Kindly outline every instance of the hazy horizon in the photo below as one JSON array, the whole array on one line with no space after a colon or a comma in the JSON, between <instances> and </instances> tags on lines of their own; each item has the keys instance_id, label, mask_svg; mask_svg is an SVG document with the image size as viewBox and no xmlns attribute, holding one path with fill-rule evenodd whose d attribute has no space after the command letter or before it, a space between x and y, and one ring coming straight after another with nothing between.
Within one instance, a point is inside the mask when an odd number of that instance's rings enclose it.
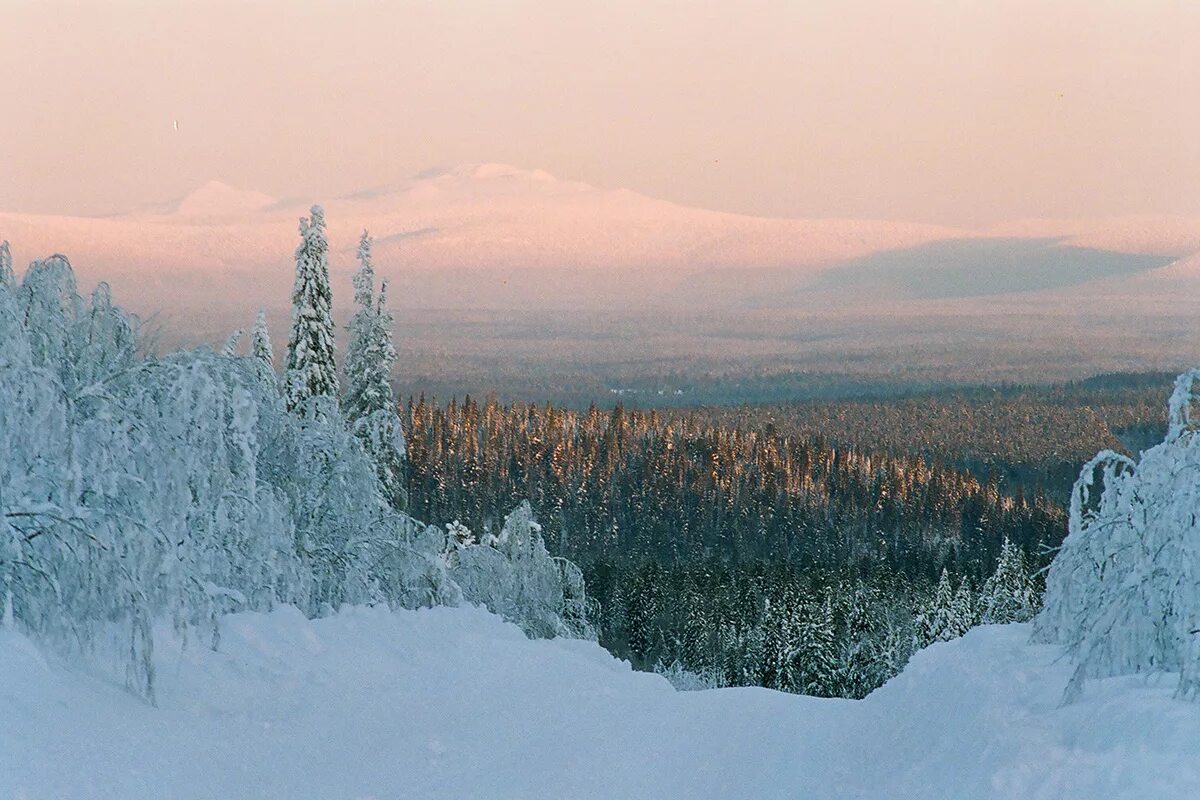
<instances>
[{"instance_id":1,"label":"hazy horizon","mask_svg":"<svg viewBox=\"0 0 1200 800\"><path fill-rule=\"evenodd\" d=\"M693 207L770 217L848 217L977 226L1024 218L1088 218L1138 214L1200 216L1200 57L1200 6L1175 2L915 3L898 15L890 2L790 3L774 0L698 8L625 2L596 9L538 1L508 4L225 2L200 6L125 0L96 4L0 0L5 20L0 138L0 210L94 216L164 202L212 179L279 197L328 198L400 181L432 165L501 161L606 188L622 188Z\"/></svg>"},{"instance_id":2,"label":"hazy horizon","mask_svg":"<svg viewBox=\"0 0 1200 800\"><path fill-rule=\"evenodd\" d=\"M0 60L0 239L10 239L17 268L53 252L68 254L84 290L106 280L120 304L153 320L171 343L216 342L266 308L278 333L286 326L298 219L314 201L326 205L333 304L345 311L360 231L374 234L377 273L391 282L404 382L412 389L585 399L632 391L673 392L713 383L713 397L751 399L874 384L920 386L1077 378L1093 372L1177 368L1198 351L1194 309L1200 282L1200 4L1103 0L985 3L755 0L694 6L621 0L595 8L548 0L403 2L46 2L0 0L4 31Z\"/></svg>"}]
</instances>

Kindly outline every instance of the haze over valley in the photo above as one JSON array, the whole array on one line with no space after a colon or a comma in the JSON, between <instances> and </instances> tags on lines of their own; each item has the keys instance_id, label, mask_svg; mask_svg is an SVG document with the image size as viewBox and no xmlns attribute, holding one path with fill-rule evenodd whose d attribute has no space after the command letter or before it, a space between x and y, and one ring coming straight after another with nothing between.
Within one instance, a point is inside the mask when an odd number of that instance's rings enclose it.
<instances>
[{"instance_id":1,"label":"haze over valley","mask_svg":"<svg viewBox=\"0 0 1200 800\"><path fill-rule=\"evenodd\" d=\"M704 210L500 164L476 164L427 170L399 184L327 199L335 312L346 319L356 243L362 228L373 232L379 273L390 283L406 391L444 396L473 392L585 402L623 396L638 402L675 402L701 400L747 400L986 383L1059 381L1102 372L1177 369L1200 348L1192 307L1200 293L1200 219L1148 216L1098 220L1029 220L972 228L870 220L761 218ZM106 279L166 344L218 343L262 308L278 329L287 324L296 222L312 199L283 199L213 181L173 202L95 217L0 213L0 226L19 264L58 250L69 254L84 287Z\"/></svg>"}]
</instances>

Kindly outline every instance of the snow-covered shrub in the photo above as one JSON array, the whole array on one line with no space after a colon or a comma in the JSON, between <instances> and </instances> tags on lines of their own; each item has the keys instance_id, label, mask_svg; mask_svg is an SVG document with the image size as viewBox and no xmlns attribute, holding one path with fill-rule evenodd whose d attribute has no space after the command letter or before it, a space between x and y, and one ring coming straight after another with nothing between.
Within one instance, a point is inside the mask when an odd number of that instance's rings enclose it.
<instances>
[{"instance_id":1,"label":"snow-covered shrub","mask_svg":"<svg viewBox=\"0 0 1200 800\"><path fill-rule=\"evenodd\" d=\"M677 691L695 691L725 687L724 677L718 669L708 668L698 672L687 670L677 658L668 665L664 665L662 661L656 662L653 671L667 679Z\"/></svg>"},{"instance_id":2,"label":"snow-covered shrub","mask_svg":"<svg viewBox=\"0 0 1200 800\"><path fill-rule=\"evenodd\" d=\"M198 631L215 647L218 615L232 610L265 610L277 603L294 604L311 617L349 603L383 602L406 607L461 601L463 595L442 562L444 534L392 509L381 489L376 467L337 409L336 398L318 394L298 399L296 413L289 412L260 352L243 359L202 349L155 358L136 356L136 323L114 306L103 283L87 302L79 296L68 260L56 256L31 265L19 287L6 271L0 283L0 603L11 606L15 623L57 646L88 653L120 636L120 653L129 686L153 700L152 623L168 618L181 632ZM582 588L560 577L523 505L488 571L496 587L474 585L468 599L489 600L536 635L578 634L565 597Z\"/></svg>"},{"instance_id":3,"label":"snow-covered shrub","mask_svg":"<svg viewBox=\"0 0 1200 800\"><path fill-rule=\"evenodd\" d=\"M1111 451L1102 452L1084 466L1071 495L1068 535L1048 572L1044 608L1036 620L1035 635L1039 640L1064 644L1077 666L1067 697L1077 694L1086 678L1145 672L1181 672L1179 692L1193 695L1200 686L1200 484L1200 440L1191 416L1192 385L1200 373L1195 369L1178 377L1170 402L1168 433L1162 443L1142 453L1137 462Z\"/></svg>"},{"instance_id":4,"label":"snow-covered shrub","mask_svg":"<svg viewBox=\"0 0 1200 800\"><path fill-rule=\"evenodd\" d=\"M553 560L558 569L562 598L558 613L561 635L571 638L579 638L597 640L598 630L592 621L599 618L599 604L588 596L582 571L576 564L564 558L554 556Z\"/></svg>"},{"instance_id":5,"label":"snow-covered shrub","mask_svg":"<svg viewBox=\"0 0 1200 800\"><path fill-rule=\"evenodd\" d=\"M574 564L549 555L528 501L524 501L505 518L501 533L482 544L447 543L456 553L450 575L460 587L466 600L484 605L493 612L520 625L530 636L543 637L564 636L595 639L597 635L588 620L587 603L581 571Z\"/></svg>"},{"instance_id":6,"label":"snow-covered shrub","mask_svg":"<svg viewBox=\"0 0 1200 800\"><path fill-rule=\"evenodd\" d=\"M456 519L450 523L446 525L447 544L453 549L457 550L476 543L475 537L469 528Z\"/></svg>"}]
</instances>

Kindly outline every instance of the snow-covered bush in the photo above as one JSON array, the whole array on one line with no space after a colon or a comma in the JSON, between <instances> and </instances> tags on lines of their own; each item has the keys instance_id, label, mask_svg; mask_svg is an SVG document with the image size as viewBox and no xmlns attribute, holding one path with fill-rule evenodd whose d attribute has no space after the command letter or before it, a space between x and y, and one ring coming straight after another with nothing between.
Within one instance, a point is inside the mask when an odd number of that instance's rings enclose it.
<instances>
[{"instance_id":1,"label":"snow-covered bush","mask_svg":"<svg viewBox=\"0 0 1200 800\"><path fill-rule=\"evenodd\" d=\"M470 530L458 520L454 520L446 526L446 540L447 546L446 553L448 566L452 566L457 563L457 553L464 548L476 543L474 535Z\"/></svg>"},{"instance_id":2,"label":"snow-covered bush","mask_svg":"<svg viewBox=\"0 0 1200 800\"><path fill-rule=\"evenodd\" d=\"M1068 535L1049 570L1043 610L1036 620L1035 635L1039 640L1064 644L1077 666L1067 697L1077 695L1085 678L1147 672L1180 672L1180 694L1195 694L1200 687L1200 440L1191 414L1192 388L1200 370L1193 370L1178 377L1169 405L1169 426L1164 442L1142 453L1138 461L1110 451L1101 452L1084 466L1071 495Z\"/></svg>"},{"instance_id":3,"label":"snow-covered bush","mask_svg":"<svg viewBox=\"0 0 1200 800\"><path fill-rule=\"evenodd\" d=\"M725 684L724 677L719 670L712 668L707 668L699 672L687 670L677 658L667 665L660 661L655 664L653 671L667 679L677 691L695 691L719 688L723 688Z\"/></svg>"},{"instance_id":4,"label":"snow-covered bush","mask_svg":"<svg viewBox=\"0 0 1200 800\"><path fill-rule=\"evenodd\" d=\"M338 411L336 399L325 394L293 399L297 413L290 413L260 351L244 359L203 349L155 358L137 356L136 322L114 306L104 283L86 301L78 295L71 266L63 256L32 263L19 286L9 270L0 270L0 599L18 625L60 647L90 653L120 637L120 657L131 688L153 700L152 623L166 619L182 632L198 631L215 647L218 615L233 610L265 610L278 603L293 604L312 617L348 603L384 602L404 607L457 602L464 597L442 561L444 534L394 510L383 494L375 465ZM515 513L511 536L487 568L495 588L471 584L466 599L494 603L536 636L588 633L570 614L567 596L583 587L560 576L560 567L548 557L524 506Z\"/></svg>"},{"instance_id":5,"label":"snow-covered bush","mask_svg":"<svg viewBox=\"0 0 1200 800\"><path fill-rule=\"evenodd\" d=\"M446 548L454 550L450 573L468 601L482 604L495 613L518 624L531 636L544 637L563 636L594 639L597 635L588 619L587 601L581 571L573 563L549 555L528 501L524 501L505 518L501 533L482 544L464 544L461 530L451 529Z\"/></svg>"}]
</instances>

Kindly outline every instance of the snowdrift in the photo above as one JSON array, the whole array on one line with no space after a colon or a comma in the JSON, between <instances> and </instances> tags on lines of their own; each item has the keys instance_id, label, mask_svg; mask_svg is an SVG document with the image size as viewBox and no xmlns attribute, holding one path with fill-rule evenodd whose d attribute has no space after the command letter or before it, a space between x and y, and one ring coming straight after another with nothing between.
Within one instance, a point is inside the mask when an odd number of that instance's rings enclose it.
<instances>
[{"instance_id":1,"label":"snowdrift","mask_svg":"<svg viewBox=\"0 0 1200 800\"><path fill-rule=\"evenodd\" d=\"M905 672L863 701L825 700L751 688L678 693L660 676L634 672L593 643L577 640L529 640L519 629L476 607L391 612L381 607L354 607L315 621L290 608L222 617L219 652L158 630L159 708L153 708L115 684L49 657L13 629L0 629L0 797L42 798L555 798L1192 798L1200 793L1200 706L1172 699L1172 682L1128 677L1091 681L1078 703L1059 705L1072 669L1055 646L1030 644L1026 625L988 626L917 653Z\"/></svg>"}]
</instances>

